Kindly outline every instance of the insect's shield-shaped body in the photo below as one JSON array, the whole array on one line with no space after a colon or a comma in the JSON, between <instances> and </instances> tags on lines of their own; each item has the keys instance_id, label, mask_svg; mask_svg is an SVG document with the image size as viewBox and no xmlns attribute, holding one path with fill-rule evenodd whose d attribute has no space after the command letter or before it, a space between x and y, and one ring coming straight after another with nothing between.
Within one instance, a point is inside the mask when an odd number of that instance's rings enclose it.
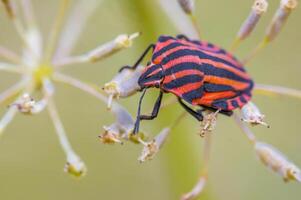
<instances>
[{"instance_id":1,"label":"insect's shield-shaped body","mask_svg":"<svg viewBox=\"0 0 301 200\"><path fill-rule=\"evenodd\" d=\"M215 45L203 41L191 40L184 36L180 35L175 38L168 36L160 36L153 48L152 60L140 77L138 82L141 88L158 87L163 91L172 93L184 100L189 104L208 107L212 108L216 110L231 111L244 105L250 100L253 87L253 82L239 61L234 56Z\"/></svg>"}]
</instances>

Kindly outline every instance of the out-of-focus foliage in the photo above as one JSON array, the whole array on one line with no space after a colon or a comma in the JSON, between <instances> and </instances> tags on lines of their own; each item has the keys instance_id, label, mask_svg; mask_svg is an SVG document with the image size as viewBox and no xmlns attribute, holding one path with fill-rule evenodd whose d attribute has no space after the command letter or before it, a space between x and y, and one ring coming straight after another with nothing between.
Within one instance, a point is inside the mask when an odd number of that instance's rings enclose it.
<instances>
[{"instance_id":1,"label":"out-of-focus foliage","mask_svg":"<svg viewBox=\"0 0 301 200\"><path fill-rule=\"evenodd\" d=\"M10 125L0 142L0 198L9 200L20 199L109 199L142 199L175 200L181 193L188 191L197 180L198 169L201 165L202 138L197 135L199 124L189 116L179 124L160 152L153 161L141 164L137 160L142 147L131 144L108 146L99 143L97 136L101 131L104 124L110 124L113 119L106 110L106 105L95 99L65 85L57 85L56 99L59 111L71 140L81 156L86 162L89 169L87 176L81 180L74 180L63 173L61 167L65 159L58 145L56 136L46 114L29 117L18 115L14 123ZM111 0L102 2L96 13L88 23L74 53L84 52L93 48L97 44L113 39L118 34L140 31L144 34L137 39L133 47L117 54L98 64L89 64L65 67L65 71L75 76L101 86L115 75L120 66L134 63L148 44L155 41L160 34L176 35L178 33L160 7L157 1L141 0ZM202 199L245 200L258 199L289 200L299 199L301 194L299 183L285 184L281 179L268 171L256 160L252 147L231 119L226 117L220 117L213 138L213 148L209 172L210 180ZM259 54L247 67L255 82L275 84L301 89L300 75L301 71L300 9L297 8L278 38ZM300 150L301 146L300 120L301 102L295 99L274 96L270 97L255 95L254 101L265 114L271 128L257 127L253 129L259 139L272 144L288 155L297 164L301 164ZM239 27L247 15L253 2L236 0L224 1L213 0L207 1L196 1L196 14L204 39L228 48L234 38ZM253 35L237 51L238 57L242 58L261 40L265 29L279 3L273 1ZM35 0L34 4L40 25L46 34L57 10L59 1ZM173 105L160 113L156 120L142 123L143 128L150 133L158 133L160 129L171 122L183 110L177 105ZM5 14L0 12L0 43L18 51L21 43ZM17 77L4 73L0 73L0 89L2 90L15 81ZM137 95L121 101L135 115L138 99ZM145 110L151 108L156 96L149 95L144 103ZM1 112L7 108L2 106Z\"/></svg>"}]
</instances>

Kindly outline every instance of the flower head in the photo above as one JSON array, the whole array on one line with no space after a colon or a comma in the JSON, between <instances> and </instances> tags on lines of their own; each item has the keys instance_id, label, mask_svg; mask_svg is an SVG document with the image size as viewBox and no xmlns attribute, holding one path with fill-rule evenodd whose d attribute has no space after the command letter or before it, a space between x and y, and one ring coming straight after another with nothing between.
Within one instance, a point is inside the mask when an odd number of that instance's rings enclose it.
<instances>
[{"instance_id":1,"label":"flower head","mask_svg":"<svg viewBox=\"0 0 301 200\"><path fill-rule=\"evenodd\" d=\"M61 146L67 157L67 162L65 171L73 175L78 176L85 174L86 168L82 160L76 154L69 142L62 123L59 117L54 101L55 90L54 82L62 82L82 90L106 103L109 100L95 88L81 81L64 74L59 71L65 66L80 63L96 62L132 45L133 41L140 33L136 33L129 35L125 34L121 34L111 41L97 47L95 49L81 55L75 56L70 55L73 47L83 29L85 22L95 9L100 1L96 0L92 0L87 3L83 0L77 1L64 29L62 26L70 1L68 0L62 0L48 39L42 35L36 21L30 0L22 0L18 1L8 0L1 0L13 24L23 43L22 54L20 55L11 51L5 47L0 46L0 56L7 60L0 63L0 71L5 71L21 75L21 80L0 94L0 103L4 103L9 99L14 99L10 105L8 110L0 121L0 134L12 120L17 111L26 114L36 114L41 112L47 108L52 121L55 127ZM42 95L41 99L34 99L31 97L38 93ZM19 12L16 8L21 8L23 12ZM77 14L81 11L81 15Z\"/></svg>"}]
</instances>

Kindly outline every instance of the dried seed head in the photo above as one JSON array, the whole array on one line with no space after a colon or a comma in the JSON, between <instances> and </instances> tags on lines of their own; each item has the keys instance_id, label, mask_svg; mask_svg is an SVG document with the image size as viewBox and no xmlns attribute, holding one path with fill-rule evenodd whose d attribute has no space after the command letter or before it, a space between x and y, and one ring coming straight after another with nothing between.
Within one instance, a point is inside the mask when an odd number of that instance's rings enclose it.
<instances>
[{"instance_id":1,"label":"dried seed head","mask_svg":"<svg viewBox=\"0 0 301 200\"><path fill-rule=\"evenodd\" d=\"M292 10L295 9L298 3L297 0L281 0L280 5L275 14L270 24L267 29L265 39L266 42L269 42L275 39L278 34L287 20Z\"/></svg>"},{"instance_id":2,"label":"dried seed head","mask_svg":"<svg viewBox=\"0 0 301 200\"><path fill-rule=\"evenodd\" d=\"M170 128L164 128L153 140L149 142L145 142L141 139L139 139L139 141L144 147L140 156L138 159L139 162L144 162L148 160L152 160L153 158L158 152L163 145L166 140L167 137L170 132Z\"/></svg>"},{"instance_id":3,"label":"dried seed head","mask_svg":"<svg viewBox=\"0 0 301 200\"><path fill-rule=\"evenodd\" d=\"M43 99L39 101L35 101L28 93L25 93L24 95L15 102L9 106L15 106L18 110L20 112L24 114L36 114L42 111L46 107L47 103L47 98L43 98Z\"/></svg>"},{"instance_id":4,"label":"dried seed head","mask_svg":"<svg viewBox=\"0 0 301 200\"><path fill-rule=\"evenodd\" d=\"M272 146L271 145L260 142L256 142L255 145L255 151L258 157L264 165L265 165L271 170L279 174L285 181L294 180L301 182L301 174L300 170L296 165L291 162L280 152Z\"/></svg>"},{"instance_id":5,"label":"dried seed head","mask_svg":"<svg viewBox=\"0 0 301 200\"><path fill-rule=\"evenodd\" d=\"M178 2L183 10L186 14L191 14L194 10L194 4L195 4L194 0L178 0Z\"/></svg>"},{"instance_id":6,"label":"dried seed head","mask_svg":"<svg viewBox=\"0 0 301 200\"><path fill-rule=\"evenodd\" d=\"M117 36L114 40L103 45L89 52L81 58L84 60L88 60L94 62L99 61L99 60L108 56L120 50L125 48L129 48L132 44L133 39L134 39L140 35L140 33L135 33L131 35L124 34Z\"/></svg>"},{"instance_id":7,"label":"dried seed head","mask_svg":"<svg viewBox=\"0 0 301 200\"><path fill-rule=\"evenodd\" d=\"M256 125L260 124L269 127L269 125L265 122L263 120L265 116L263 115L255 104L251 102L249 102L246 104L241 108L242 120L246 122L251 124L252 125Z\"/></svg>"},{"instance_id":8,"label":"dried seed head","mask_svg":"<svg viewBox=\"0 0 301 200\"><path fill-rule=\"evenodd\" d=\"M121 140L122 134L120 132L119 128L117 124L111 124L113 125L103 127L105 131L103 134L99 135L100 141L105 144L113 144L118 143L123 144L123 142Z\"/></svg>"},{"instance_id":9,"label":"dried seed head","mask_svg":"<svg viewBox=\"0 0 301 200\"><path fill-rule=\"evenodd\" d=\"M140 132L137 134L132 134L134 127L134 121L132 117L127 110L122 107L115 104L113 104L111 111L115 116L116 120L116 122L109 126L104 126L104 128L105 132L101 135L99 136L101 141L104 143L112 144L115 143L122 143L121 139L125 139L137 144L140 143L139 141L144 139L145 137L144 133Z\"/></svg>"},{"instance_id":10,"label":"dried seed head","mask_svg":"<svg viewBox=\"0 0 301 200\"><path fill-rule=\"evenodd\" d=\"M253 3L252 10L253 10L258 14L260 15L266 12L268 8L268 2L265 0L255 0L254 5Z\"/></svg>"},{"instance_id":11,"label":"dried seed head","mask_svg":"<svg viewBox=\"0 0 301 200\"><path fill-rule=\"evenodd\" d=\"M24 93L22 97L15 102L9 106L16 106L18 110L22 113L27 114L31 114L31 112L34 107L36 103L36 102L28 93Z\"/></svg>"},{"instance_id":12,"label":"dried seed head","mask_svg":"<svg viewBox=\"0 0 301 200\"><path fill-rule=\"evenodd\" d=\"M68 155L67 160L67 162L65 166L64 171L75 177L81 177L85 175L87 171L87 169L83 161L76 155L72 153L73 154Z\"/></svg>"},{"instance_id":13,"label":"dried seed head","mask_svg":"<svg viewBox=\"0 0 301 200\"><path fill-rule=\"evenodd\" d=\"M201 123L201 127L200 136L203 137L204 137L205 134L210 134L214 129L216 127L217 115L219 111L218 109L216 112L212 112L207 110L208 111L203 112L204 116L203 122L202 120Z\"/></svg>"},{"instance_id":14,"label":"dried seed head","mask_svg":"<svg viewBox=\"0 0 301 200\"><path fill-rule=\"evenodd\" d=\"M141 75L144 68L143 66L138 66L135 70L129 69L126 68L121 71L109 82L105 84L103 88L105 92L109 95L108 108L111 108L113 98L126 97L127 97L135 93L136 91L140 89L140 87L138 84L138 80Z\"/></svg>"},{"instance_id":15,"label":"dried seed head","mask_svg":"<svg viewBox=\"0 0 301 200\"><path fill-rule=\"evenodd\" d=\"M255 0L254 5L253 3L252 9L249 15L245 21L242 25L240 29L237 34L237 39L239 40L243 40L248 37L255 28L260 19L261 15L266 12L268 7L268 2L265 0Z\"/></svg>"},{"instance_id":16,"label":"dried seed head","mask_svg":"<svg viewBox=\"0 0 301 200\"><path fill-rule=\"evenodd\" d=\"M285 8L291 10L296 8L298 4L298 1L296 0L281 0L280 5Z\"/></svg>"}]
</instances>

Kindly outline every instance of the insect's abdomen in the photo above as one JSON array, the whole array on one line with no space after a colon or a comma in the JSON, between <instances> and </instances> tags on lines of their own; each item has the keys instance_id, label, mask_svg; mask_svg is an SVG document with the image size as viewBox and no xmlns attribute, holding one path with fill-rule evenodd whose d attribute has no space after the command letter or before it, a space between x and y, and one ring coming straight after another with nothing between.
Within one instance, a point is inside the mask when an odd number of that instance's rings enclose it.
<instances>
[{"instance_id":1,"label":"insect's abdomen","mask_svg":"<svg viewBox=\"0 0 301 200\"><path fill-rule=\"evenodd\" d=\"M162 37L157 44L153 56L153 62L161 64L165 71L165 75L167 78L162 86L166 91L171 92L182 98L193 105L202 105L224 110L232 110L238 107L242 107L245 103L249 101L251 97L251 91L253 87L253 82L240 63L229 53L211 44L203 44L199 41L181 40L165 36Z\"/></svg>"}]
</instances>

